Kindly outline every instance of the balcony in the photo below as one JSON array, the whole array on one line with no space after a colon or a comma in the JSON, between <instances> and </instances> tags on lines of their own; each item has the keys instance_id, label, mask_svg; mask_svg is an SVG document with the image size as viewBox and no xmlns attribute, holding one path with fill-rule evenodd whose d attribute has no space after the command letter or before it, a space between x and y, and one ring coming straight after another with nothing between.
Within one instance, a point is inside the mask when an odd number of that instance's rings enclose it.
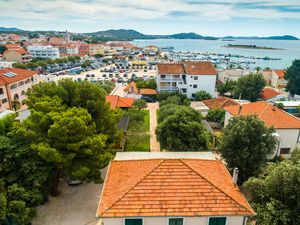
<instances>
[{"instance_id":1,"label":"balcony","mask_svg":"<svg viewBox=\"0 0 300 225\"><path fill-rule=\"evenodd\" d=\"M162 91L178 91L179 90L178 87L174 86L161 86L158 88Z\"/></svg>"}]
</instances>

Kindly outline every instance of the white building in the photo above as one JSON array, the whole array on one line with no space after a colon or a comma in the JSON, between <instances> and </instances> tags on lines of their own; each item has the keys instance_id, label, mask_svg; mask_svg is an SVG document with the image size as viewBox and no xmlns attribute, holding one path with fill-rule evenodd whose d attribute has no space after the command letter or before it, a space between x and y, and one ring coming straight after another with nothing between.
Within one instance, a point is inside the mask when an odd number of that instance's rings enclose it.
<instances>
[{"instance_id":1,"label":"white building","mask_svg":"<svg viewBox=\"0 0 300 225\"><path fill-rule=\"evenodd\" d=\"M276 107L269 103L262 101L241 105L234 105L225 107L226 112L225 117L225 127L228 123L228 121L231 117L240 115L244 116L251 115L256 115L269 127L274 127L279 137L279 142L276 150L274 153L274 157L277 153L278 156L281 155L284 157L289 157L291 152L296 148L300 146L300 119Z\"/></svg>"},{"instance_id":2,"label":"white building","mask_svg":"<svg viewBox=\"0 0 300 225\"><path fill-rule=\"evenodd\" d=\"M12 68L12 66L13 62L5 61L0 61L0 69L7 68Z\"/></svg>"},{"instance_id":3,"label":"white building","mask_svg":"<svg viewBox=\"0 0 300 225\"><path fill-rule=\"evenodd\" d=\"M249 216L253 216L255 213L241 192L236 184L237 172L232 178L222 161L215 159L214 155L210 152L149 152L147 153L137 152L117 153L115 160L111 161L108 169L96 215L100 220L98 224L105 225L217 225L245 225Z\"/></svg>"},{"instance_id":4,"label":"white building","mask_svg":"<svg viewBox=\"0 0 300 225\"><path fill-rule=\"evenodd\" d=\"M211 62L203 61L201 62L192 62L170 63L163 63L157 65L157 86L158 92L163 91L174 92L178 91L187 95L188 98L192 98L195 97L195 93L203 90L207 92L214 97L216 96L215 88L216 82L217 72Z\"/></svg>"},{"instance_id":5,"label":"white building","mask_svg":"<svg viewBox=\"0 0 300 225\"><path fill-rule=\"evenodd\" d=\"M28 46L27 49L29 51L33 58L46 58L55 59L60 57L59 50L59 48L51 46L51 45L44 46L40 45L30 45L32 46Z\"/></svg>"},{"instance_id":6,"label":"white building","mask_svg":"<svg viewBox=\"0 0 300 225\"><path fill-rule=\"evenodd\" d=\"M248 75L253 71L238 69L224 69L226 70L219 71L218 76L218 80L224 83L227 81L236 81L240 78L244 76Z\"/></svg>"}]
</instances>

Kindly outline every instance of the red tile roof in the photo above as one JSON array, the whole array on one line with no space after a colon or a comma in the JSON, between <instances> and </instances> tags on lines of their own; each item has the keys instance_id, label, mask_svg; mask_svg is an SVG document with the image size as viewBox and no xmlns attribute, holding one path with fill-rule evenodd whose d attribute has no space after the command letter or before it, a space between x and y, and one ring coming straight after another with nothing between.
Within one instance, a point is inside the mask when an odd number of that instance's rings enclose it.
<instances>
[{"instance_id":1,"label":"red tile roof","mask_svg":"<svg viewBox=\"0 0 300 225\"><path fill-rule=\"evenodd\" d=\"M239 105L239 103L232 99L225 97L219 97L219 98L204 100L203 101L204 104L211 109L220 109L220 108L222 109L227 106L234 105Z\"/></svg>"},{"instance_id":2,"label":"red tile roof","mask_svg":"<svg viewBox=\"0 0 300 225\"><path fill-rule=\"evenodd\" d=\"M285 72L285 70L274 70L275 74L276 73L279 78L284 78Z\"/></svg>"},{"instance_id":3,"label":"red tile roof","mask_svg":"<svg viewBox=\"0 0 300 225\"><path fill-rule=\"evenodd\" d=\"M188 61L190 62L174 63L166 63L158 64L158 73L161 74L179 74L198 75L217 75L217 72L211 62L205 61L198 62Z\"/></svg>"},{"instance_id":4,"label":"red tile roof","mask_svg":"<svg viewBox=\"0 0 300 225\"><path fill-rule=\"evenodd\" d=\"M143 88L139 90L139 93L142 95L153 95L157 94L157 91L155 89Z\"/></svg>"},{"instance_id":5,"label":"red tile roof","mask_svg":"<svg viewBox=\"0 0 300 225\"><path fill-rule=\"evenodd\" d=\"M110 109L123 108L130 108L132 107L135 100L134 98L121 97L119 96L113 95L110 95L106 96L106 103L107 101L110 105Z\"/></svg>"},{"instance_id":6,"label":"red tile roof","mask_svg":"<svg viewBox=\"0 0 300 225\"><path fill-rule=\"evenodd\" d=\"M227 111L234 116L241 115L247 116L248 115L256 115L269 127L274 126L274 128L281 129L299 129L300 127L300 119L276 107L269 103L262 101L258 101L260 102L257 102L246 104L239 106L231 106L225 107L226 112Z\"/></svg>"},{"instance_id":7,"label":"red tile roof","mask_svg":"<svg viewBox=\"0 0 300 225\"><path fill-rule=\"evenodd\" d=\"M124 88L124 92L126 92L138 94L138 89L136 83L133 81L132 81Z\"/></svg>"},{"instance_id":8,"label":"red tile roof","mask_svg":"<svg viewBox=\"0 0 300 225\"><path fill-rule=\"evenodd\" d=\"M249 204L236 185L233 184L231 176L221 161L215 160L187 159L150 159L146 160L111 161L104 185L97 213L98 217L128 217L151 216L213 216L236 215L243 216L250 215L254 215L254 212Z\"/></svg>"},{"instance_id":9,"label":"red tile roof","mask_svg":"<svg viewBox=\"0 0 300 225\"><path fill-rule=\"evenodd\" d=\"M284 94L282 93L277 91L273 88L269 87L265 87L262 92L261 95L261 97L265 100L267 100L277 96L277 95Z\"/></svg>"},{"instance_id":10,"label":"red tile roof","mask_svg":"<svg viewBox=\"0 0 300 225\"><path fill-rule=\"evenodd\" d=\"M32 76L37 75L37 72L35 71L28 70L24 69L14 68L5 68L0 70L0 78L5 84L9 84L14 83L21 80L32 77ZM16 75L12 77L5 76L4 74L8 73L11 72L16 74Z\"/></svg>"}]
</instances>

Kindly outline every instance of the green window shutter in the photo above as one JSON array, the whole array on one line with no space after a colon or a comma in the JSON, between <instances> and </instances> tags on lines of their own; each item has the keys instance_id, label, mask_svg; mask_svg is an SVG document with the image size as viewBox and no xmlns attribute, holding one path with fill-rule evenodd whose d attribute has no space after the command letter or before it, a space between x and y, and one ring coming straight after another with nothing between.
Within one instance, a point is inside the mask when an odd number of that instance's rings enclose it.
<instances>
[{"instance_id":1,"label":"green window shutter","mask_svg":"<svg viewBox=\"0 0 300 225\"><path fill-rule=\"evenodd\" d=\"M143 223L142 219L125 219L125 225L143 225Z\"/></svg>"},{"instance_id":2,"label":"green window shutter","mask_svg":"<svg viewBox=\"0 0 300 225\"><path fill-rule=\"evenodd\" d=\"M169 218L169 225L183 225L183 218Z\"/></svg>"},{"instance_id":3,"label":"green window shutter","mask_svg":"<svg viewBox=\"0 0 300 225\"><path fill-rule=\"evenodd\" d=\"M226 217L215 217L213 218L209 218L209 225L226 225Z\"/></svg>"}]
</instances>

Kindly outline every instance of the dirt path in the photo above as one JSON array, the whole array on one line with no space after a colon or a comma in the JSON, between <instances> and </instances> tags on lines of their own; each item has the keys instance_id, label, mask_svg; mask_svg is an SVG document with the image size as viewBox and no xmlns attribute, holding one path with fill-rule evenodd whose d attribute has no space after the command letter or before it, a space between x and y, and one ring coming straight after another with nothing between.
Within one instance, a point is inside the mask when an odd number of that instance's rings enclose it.
<instances>
[{"instance_id":1,"label":"dirt path","mask_svg":"<svg viewBox=\"0 0 300 225\"><path fill-rule=\"evenodd\" d=\"M160 147L159 143L156 138L155 130L157 126L157 116L156 112L159 107L159 103L158 102L156 103L148 103L148 107L150 114L150 151L153 152L158 152L160 151Z\"/></svg>"}]
</instances>

